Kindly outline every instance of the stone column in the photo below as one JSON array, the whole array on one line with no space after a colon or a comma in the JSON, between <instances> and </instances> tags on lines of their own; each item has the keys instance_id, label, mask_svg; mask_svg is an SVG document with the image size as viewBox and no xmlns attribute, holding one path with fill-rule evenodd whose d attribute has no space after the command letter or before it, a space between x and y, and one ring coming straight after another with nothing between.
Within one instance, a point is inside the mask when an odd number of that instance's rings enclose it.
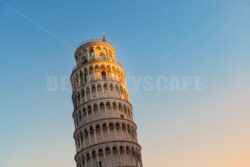
<instances>
[{"instance_id":1,"label":"stone column","mask_svg":"<svg viewBox=\"0 0 250 167\"><path fill-rule=\"evenodd\" d=\"M103 128L101 126L101 130L102 140L103 142L104 140Z\"/></svg>"},{"instance_id":2,"label":"stone column","mask_svg":"<svg viewBox=\"0 0 250 167\"><path fill-rule=\"evenodd\" d=\"M90 146L92 142L91 141L90 135L91 135L89 130L88 129L88 134L89 144Z\"/></svg>"},{"instance_id":3,"label":"stone column","mask_svg":"<svg viewBox=\"0 0 250 167\"><path fill-rule=\"evenodd\" d=\"M87 101L86 90L85 88L84 90L84 102L86 102Z\"/></svg>"},{"instance_id":4,"label":"stone column","mask_svg":"<svg viewBox=\"0 0 250 167\"><path fill-rule=\"evenodd\" d=\"M95 127L94 130L92 131L94 131L95 143L97 143L97 142L96 129Z\"/></svg>"}]
</instances>

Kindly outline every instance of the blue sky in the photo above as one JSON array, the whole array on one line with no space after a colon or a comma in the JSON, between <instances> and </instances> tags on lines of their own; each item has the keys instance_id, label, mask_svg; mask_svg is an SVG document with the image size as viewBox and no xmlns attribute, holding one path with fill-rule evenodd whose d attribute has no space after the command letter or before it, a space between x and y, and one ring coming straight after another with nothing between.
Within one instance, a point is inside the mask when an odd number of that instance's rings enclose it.
<instances>
[{"instance_id":1,"label":"blue sky","mask_svg":"<svg viewBox=\"0 0 250 167\"><path fill-rule=\"evenodd\" d=\"M0 166L5 167L54 166L74 166L73 157L75 153L73 137L73 121L71 115L73 110L70 90L65 91L49 92L46 87L46 80L48 76L69 76L75 64L74 57L74 51L80 43L86 40L100 38L105 34L108 41L112 43L117 51L117 57L126 69L128 76L139 77L151 76L155 78L162 76L203 76L203 92L189 91L185 92L153 91L145 91L142 84L138 91L132 79L128 81L135 119L138 124L139 140L143 147L144 166L175 167L201 167L212 166L229 167L242 163L240 167L249 167L250 163L245 157L249 152L249 129L250 107L248 103L250 91L249 87L250 79L250 3L246 0L181 0L173 1L148 0L112 0L105 1L89 0L61 1L57 0L28 0L22 1L8 0L0 1L0 51L1 57L0 66L1 70L0 97ZM240 153L236 155L228 155L221 150ZM222 146L219 144L229 137L228 143ZM232 138L228 136L237 136L240 138ZM195 157L203 162L195 161ZM234 158L241 154L241 158ZM221 160L215 159L222 156ZM243 146L238 145L243 142Z\"/></svg>"}]
</instances>

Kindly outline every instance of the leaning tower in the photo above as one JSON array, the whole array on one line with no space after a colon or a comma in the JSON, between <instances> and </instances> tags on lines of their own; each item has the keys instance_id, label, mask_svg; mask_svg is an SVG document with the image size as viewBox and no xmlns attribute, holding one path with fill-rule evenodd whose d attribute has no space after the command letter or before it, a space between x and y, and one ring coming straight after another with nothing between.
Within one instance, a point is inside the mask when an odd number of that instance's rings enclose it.
<instances>
[{"instance_id":1,"label":"leaning tower","mask_svg":"<svg viewBox=\"0 0 250 167\"><path fill-rule=\"evenodd\" d=\"M76 68L72 71L71 79L73 94L72 96L74 107L73 117L75 126L74 139L75 139L76 151L75 160L78 167L143 167L141 156L141 148L137 140L137 127L133 120L133 108L130 102L125 76L125 71L122 66L122 65L117 62L115 50L111 44L106 42L105 37L101 40L92 40L81 44L77 49L75 53L75 57L77 64Z\"/></svg>"}]
</instances>

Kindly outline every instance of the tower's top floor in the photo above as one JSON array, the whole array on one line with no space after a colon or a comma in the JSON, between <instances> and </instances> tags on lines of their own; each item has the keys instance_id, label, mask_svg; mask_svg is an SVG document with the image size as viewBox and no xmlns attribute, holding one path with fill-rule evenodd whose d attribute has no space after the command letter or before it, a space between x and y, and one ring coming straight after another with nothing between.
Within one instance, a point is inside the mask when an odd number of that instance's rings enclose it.
<instances>
[{"instance_id":1,"label":"tower's top floor","mask_svg":"<svg viewBox=\"0 0 250 167\"><path fill-rule=\"evenodd\" d=\"M89 40L82 43L80 45L77 49L75 53L75 58L78 65L85 63L96 61L105 61L103 60L110 61L116 61L116 52L111 43L107 42L105 38L104 36L102 40L99 39L95 40Z\"/></svg>"}]
</instances>

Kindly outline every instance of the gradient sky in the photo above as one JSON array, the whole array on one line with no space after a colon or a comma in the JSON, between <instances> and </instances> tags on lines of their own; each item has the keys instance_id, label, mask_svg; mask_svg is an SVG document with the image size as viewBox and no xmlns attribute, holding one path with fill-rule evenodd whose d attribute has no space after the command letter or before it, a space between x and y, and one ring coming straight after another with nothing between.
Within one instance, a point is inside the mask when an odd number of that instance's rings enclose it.
<instances>
[{"instance_id":1,"label":"gradient sky","mask_svg":"<svg viewBox=\"0 0 250 167\"><path fill-rule=\"evenodd\" d=\"M176 76L180 78L184 76L201 76L203 81L202 92L191 90L185 92L152 90L147 92L143 87L145 83L141 83L138 90L132 80L128 80L132 104L134 105L134 116L138 126L139 141L142 146L143 161L145 167L250 167L250 23L250 2L246 0L150 0L109 0L105 1L91 0L60 1L56 0L0 0L0 69L1 80L0 88L0 167L75 167L74 159L75 149L73 138L73 128L71 94L71 90L51 92L46 87L47 76L68 77L75 65L74 52L79 43L89 39L101 38L103 34L107 35L107 40L112 43L117 50L117 57L126 70L128 76L139 77L151 76L155 78L162 76Z\"/></svg>"}]
</instances>

